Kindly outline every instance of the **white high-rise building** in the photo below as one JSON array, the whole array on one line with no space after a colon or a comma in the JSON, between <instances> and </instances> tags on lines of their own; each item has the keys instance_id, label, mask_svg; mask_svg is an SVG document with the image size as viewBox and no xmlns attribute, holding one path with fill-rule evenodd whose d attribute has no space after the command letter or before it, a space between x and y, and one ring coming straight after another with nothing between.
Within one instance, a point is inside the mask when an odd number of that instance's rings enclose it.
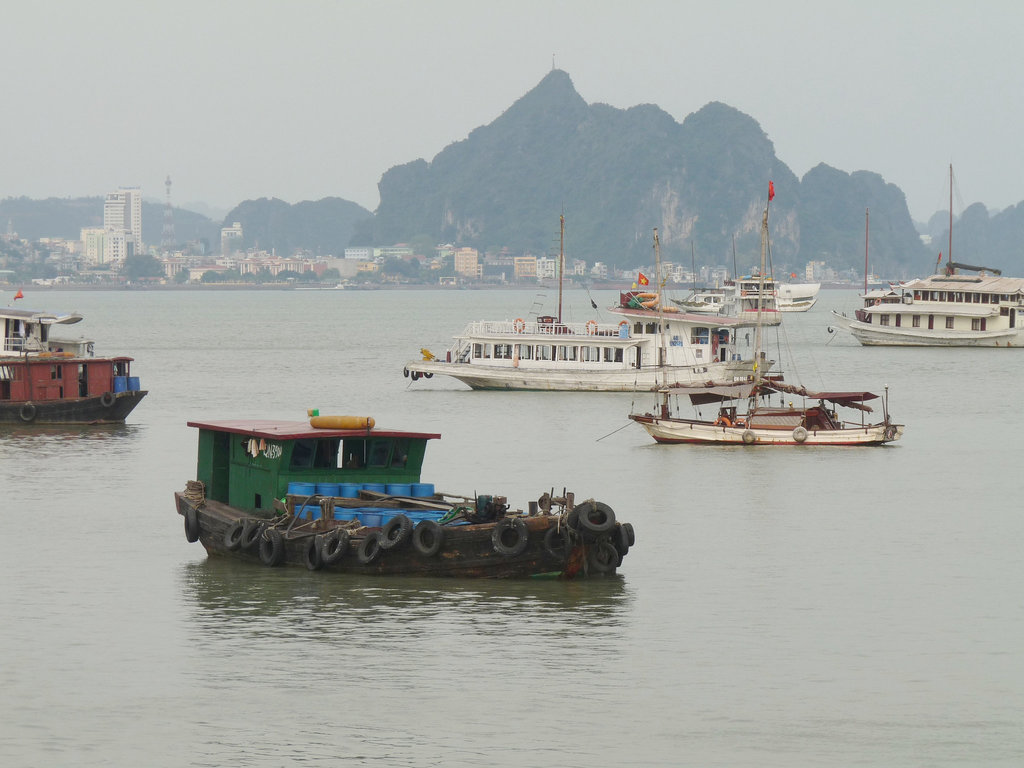
<instances>
[{"instance_id":1,"label":"white high-rise building","mask_svg":"<svg viewBox=\"0 0 1024 768\"><path fill-rule=\"evenodd\" d=\"M137 187L119 187L117 191L106 195L104 205L104 229L108 232L107 245L116 244L112 252L108 252L105 261L109 262L122 261L129 254L127 246L130 242L133 253L142 253L142 202L141 189Z\"/></svg>"}]
</instances>

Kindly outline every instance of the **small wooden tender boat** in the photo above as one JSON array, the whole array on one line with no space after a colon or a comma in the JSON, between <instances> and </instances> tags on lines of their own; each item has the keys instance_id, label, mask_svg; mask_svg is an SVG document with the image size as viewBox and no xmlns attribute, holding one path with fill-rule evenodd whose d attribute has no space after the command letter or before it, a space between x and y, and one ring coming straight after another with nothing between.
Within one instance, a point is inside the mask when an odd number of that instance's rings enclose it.
<instances>
[{"instance_id":1,"label":"small wooden tender boat","mask_svg":"<svg viewBox=\"0 0 1024 768\"><path fill-rule=\"evenodd\" d=\"M427 442L441 435L377 428L371 418L313 416L310 422L270 421L208 421L187 423L199 430L197 478L175 495L177 511L183 516L187 541L200 541L209 554L235 557L272 566L285 565L361 574L404 574L502 578L553 575L567 578L614 573L635 541L631 524L618 522L610 506L591 499L576 504L574 493L545 493L524 512L511 510L505 497L486 495L463 496L436 492L432 484L419 482Z\"/></svg>"}]
</instances>

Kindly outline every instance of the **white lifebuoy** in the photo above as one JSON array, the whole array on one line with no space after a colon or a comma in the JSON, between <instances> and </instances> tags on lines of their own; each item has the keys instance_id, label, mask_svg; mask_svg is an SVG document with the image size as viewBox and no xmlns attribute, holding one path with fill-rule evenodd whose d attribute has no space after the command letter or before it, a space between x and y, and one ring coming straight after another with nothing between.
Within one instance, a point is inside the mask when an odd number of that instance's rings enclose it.
<instances>
[{"instance_id":1,"label":"white lifebuoy","mask_svg":"<svg viewBox=\"0 0 1024 768\"><path fill-rule=\"evenodd\" d=\"M523 333L525 329L525 321L521 318L516 318L513 323L513 330L517 333Z\"/></svg>"},{"instance_id":2,"label":"white lifebuoy","mask_svg":"<svg viewBox=\"0 0 1024 768\"><path fill-rule=\"evenodd\" d=\"M589 335L594 335L597 331L597 322L591 319L587 321L585 325L586 331Z\"/></svg>"},{"instance_id":3,"label":"white lifebuoy","mask_svg":"<svg viewBox=\"0 0 1024 768\"><path fill-rule=\"evenodd\" d=\"M797 443L804 443L808 436L808 431L802 426L797 426L793 431L792 435L794 439Z\"/></svg>"}]
</instances>

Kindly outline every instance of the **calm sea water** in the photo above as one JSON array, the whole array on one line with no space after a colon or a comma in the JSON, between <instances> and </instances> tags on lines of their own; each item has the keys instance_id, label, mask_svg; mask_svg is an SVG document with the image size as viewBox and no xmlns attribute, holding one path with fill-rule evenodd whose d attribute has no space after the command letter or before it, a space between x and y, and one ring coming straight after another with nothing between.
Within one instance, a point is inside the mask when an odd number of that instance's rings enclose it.
<instances>
[{"instance_id":1,"label":"calm sea water","mask_svg":"<svg viewBox=\"0 0 1024 768\"><path fill-rule=\"evenodd\" d=\"M86 321L69 329L95 338L98 353L129 353L149 395L123 427L0 431L0 483L7 526L3 539L4 587L0 592L0 756L11 766L278 766L282 765L737 766L1015 766L1024 764L1024 520L1018 503L1024 351L868 349L827 331L830 307L853 309L856 293L825 292L812 312L786 317L784 351L793 353L805 386L845 389L890 387L892 413L908 425L904 441L887 448L798 450L658 446L625 418L632 406L647 407L649 395L474 392L440 377L411 384L400 370L424 346L440 353L467 321L554 313L556 297L524 291L30 292L18 306L84 312ZM423 477L445 491L505 494L519 508L551 489L604 500L635 526L638 541L615 580L496 582L353 578L208 560L199 544L187 545L171 496L194 476L196 437L188 419L234 417L302 418L308 409L375 416L379 424L443 433L429 451ZM589 296L567 293L565 317L589 319ZM614 293L593 295L605 307Z\"/></svg>"}]
</instances>

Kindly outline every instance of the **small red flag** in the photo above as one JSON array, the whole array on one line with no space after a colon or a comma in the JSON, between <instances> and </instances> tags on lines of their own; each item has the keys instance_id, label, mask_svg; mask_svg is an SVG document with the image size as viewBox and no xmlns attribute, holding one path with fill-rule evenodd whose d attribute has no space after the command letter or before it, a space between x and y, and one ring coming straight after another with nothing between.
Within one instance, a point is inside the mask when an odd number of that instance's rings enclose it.
<instances>
[{"instance_id":1,"label":"small red flag","mask_svg":"<svg viewBox=\"0 0 1024 768\"><path fill-rule=\"evenodd\" d=\"M775 193L774 186L772 181L769 181L769 191L768 198L769 202L774 199Z\"/></svg>"},{"instance_id":2,"label":"small red flag","mask_svg":"<svg viewBox=\"0 0 1024 768\"><path fill-rule=\"evenodd\" d=\"M649 285L649 281L647 277L640 271L638 278L638 284L644 286Z\"/></svg>"},{"instance_id":3,"label":"small red flag","mask_svg":"<svg viewBox=\"0 0 1024 768\"><path fill-rule=\"evenodd\" d=\"M22 291L19 289L13 298L15 300L24 298Z\"/></svg>"}]
</instances>

